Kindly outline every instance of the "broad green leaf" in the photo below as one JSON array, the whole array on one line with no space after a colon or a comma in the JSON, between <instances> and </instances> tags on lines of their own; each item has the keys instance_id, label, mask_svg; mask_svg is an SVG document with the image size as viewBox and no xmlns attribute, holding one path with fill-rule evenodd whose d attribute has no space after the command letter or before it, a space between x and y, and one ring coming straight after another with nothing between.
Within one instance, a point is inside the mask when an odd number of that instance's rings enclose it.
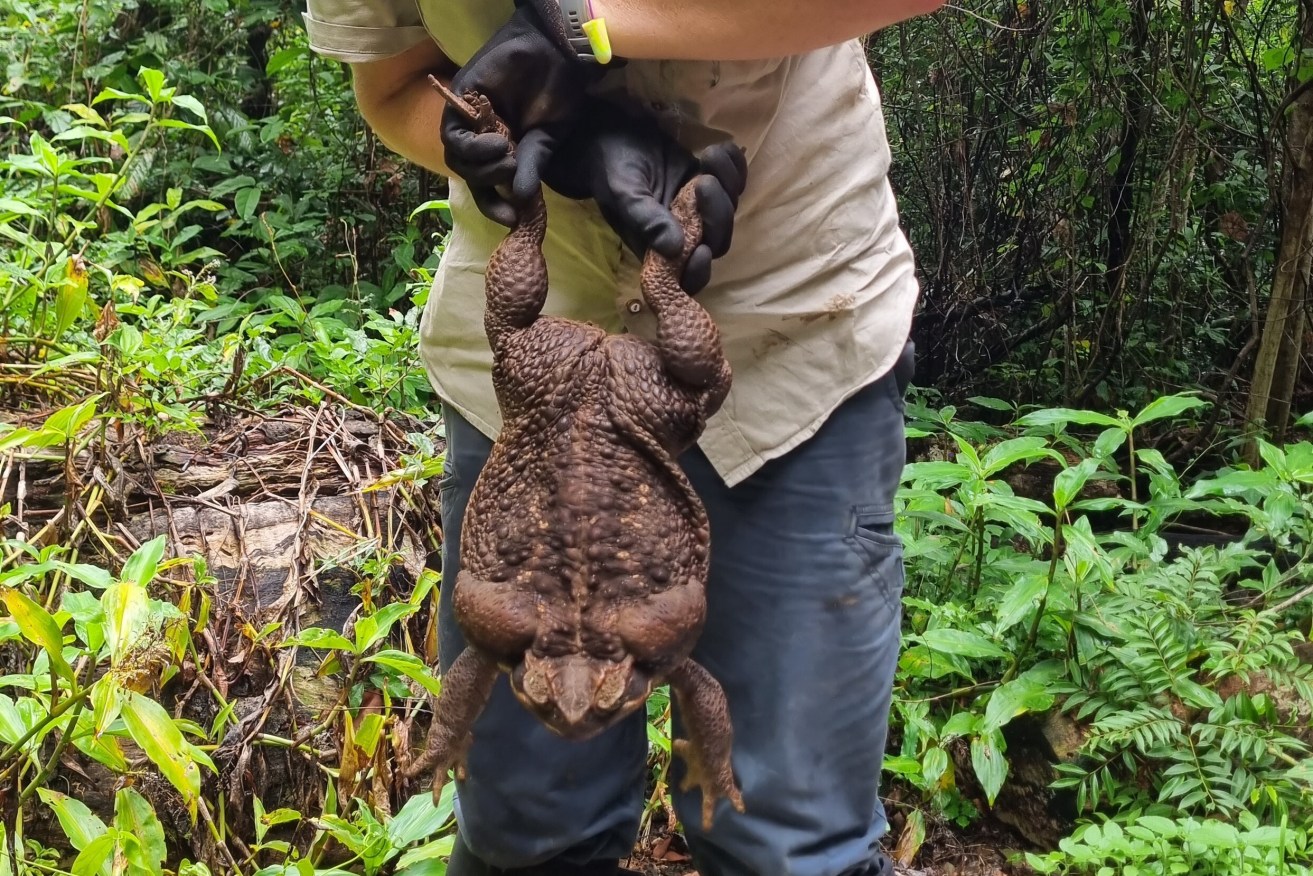
<instances>
[{"instance_id":1,"label":"broad green leaf","mask_svg":"<svg viewBox=\"0 0 1313 876\"><path fill-rule=\"evenodd\" d=\"M148 599L145 589L136 583L117 583L106 589L101 601L105 617L105 637L110 649L112 666L117 667L133 648L141 646L143 636L147 629L149 612Z\"/></svg>"},{"instance_id":2,"label":"broad green leaf","mask_svg":"<svg viewBox=\"0 0 1313 876\"><path fill-rule=\"evenodd\" d=\"M1096 456L1106 458L1117 452L1126 441L1128 437L1128 433L1122 427L1105 429L1097 438L1094 445L1094 452Z\"/></svg>"},{"instance_id":3,"label":"broad green leaf","mask_svg":"<svg viewBox=\"0 0 1313 876\"><path fill-rule=\"evenodd\" d=\"M946 751L937 745L928 749L922 757L921 771L928 786L933 787L939 784L941 779L945 774L949 766L949 757Z\"/></svg>"},{"instance_id":4,"label":"broad green leaf","mask_svg":"<svg viewBox=\"0 0 1313 876\"><path fill-rule=\"evenodd\" d=\"M1016 404L992 397L972 396L966 399L968 402L987 409L1004 412L1011 412L1015 410Z\"/></svg>"},{"instance_id":5,"label":"broad green leaf","mask_svg":"<svg viewBox=\"0 0 1313 876\"><path fill-rule=\"evenodd\" d=\"M166 548L166 536L161 534L140 546L129 558L125 564L120 579L124 582L134 582L143 587L149 585L155 575Z\"/></svg>"},{"instance_id":6,"label":"broad green leaf","mask_svg":"<svg viewBox=\"0 0 1313 876\"><path fill-rule=\"evenodd\" d=\"M1197 397L1185 394L1178 394L1159 398L1149 403L1132 421L1134 426L1138 427L1155 420L1175 417L1189 410L1207 406L1206 402Z\"/></svg>"},{"instance_id":7,"label":"broad green leaf","mask_svg":"<svg viewBox=\"0 0 1313 876\"><path fill-rule=\"evenodd\" d=\"M441 859L450 855L454 842L454 836L448 836L417 848L400 859L395 870L396 876L445 876L447 869L447 862Z\"/></svg>"},{"instance_id":8,"label":"broad green leaf","mask_svg":"<svg viewBox=\"0 0 1313 876\"><path fill-rule=\"evenodd\" d=\"M92 105L108 100L122 100L138 102L147 104L151 102L148 97L144 95L124 91L114 88L107 87L101 90L92 101Z\"/></svg>"},{"instance_id":9,"label":"broad green leaf","mask_svg":"<svg viewBox=\"0 0 1313 876\"><path fill-rule=\"evenodd\" d=\"M1239 846L1240 840L1239 833L1233 825L1211 819L1199 823L1183 826L1181 834L1183 839L1212 848L1235 848Z\"/></svg>"},{"instance_id":10,"label":"broad green leaf","mask_svg":"<svg viewBox=\"0 0 1313 876\"><path fill-rule=\"evenodd\" d=\"M165 709L149 697L132 691L124 691L123 717L132 738L182 796L190 811L194 812L200 789L200 772L192 750Z\"/></svg>"},{"instance_id":11,"label":"broad green leaf","mask_svg":"<svg viewBox=\"0 0 1313 876\"><path fill-rule=\"evenodd\" d=\"M143 865L152 874L160 875L166 855L165 837L162 826L149 802L131 787L125 787L118 791L115 798L115 827L127 834L135 836L140 846L139 864Z\"/></svg>"},{"instance_id":12,"label":"broad green leaf","mask_svg":"<svg viewBox=\"0 0 1313 876\"><path fill-rule=\"evenodd\" d=\"M40 217L44 215L42 211L33 207L22 201L7 197L0 197L0 213L11 213L35 217Z\"/></svg>"},{"instance_id":13,"label":"broad green leaf","mask_svg":"<svg viewBox=\"0 0 1313 876\"><path fill-rule=\"evenodd\" d=\"M250 187L237 192L234 198L234 203L238 216L245 221L250 221L254 216L263 191L257 187Z\"/></svg>"},{"instance_id":14,"label":"broad green leaf","mask_svg":"<svg viewBox=\"0 0 1313 876\"><path fill-rule=\"evenodd\" d=\"M963 657L953 654L939 652L925 645L916 644L904 649L899 659L899 672L910 677L936 679L955 673L971 681L970 666Z\"/></svg>"},{"instance_id":15,"label":"broad green leaf","mask_svg":"<svg viewBox=\"0 0 1313 876\"><path fill-rule=\"evenodd\" d=\"M1218 708L1223 705L1222 699L1218 693L1202 686L1188 678L1181 677L1174 679L1172 685L1173 691L1185 702L1193 707L1207 709Z\"/></svg>"},{"instance_id":16,"label":"broad green leaf","mask_svg":"<svg viewBox=\"0 0 1313 876\"><path fill-rule=\"evenodd\" d=\"M281 824L300 821L303 817L300 812L287 808L280 808L271 812L260 811L257 815L257 819L261 836L270 829Z\"/></svg>"},{"instance_id":17,"label":"broad green leaf","mask_svg":"<svg viewBox=\"0 0 1313 876\"><path fill-rule=\"evenodd\" d=\"M63 572L72 578L94 589L102 590L109 586L113 580L109 572L97 566L86 564L72 564L61 561L55 560L52 563L53 568Z\"/></svg>"},{"instance_id":18,"label":"broad green leaf","mask_svg":"<svg viewBox=\"0 0 1313 876\"><path fill-rule=\"evenodd\" d=\"M412 221L423 212L436 211L445 219L450 219L450 202L446 199L440 199L438 200L429 200L424 202L417 207L409 214L408 221Z\"/></svg>"},{"instance_id":19,"label":"broad green leaf","mask_svg":"<svg viewBox=\"0 0 1313 876\"><path fill-rule=\"evenodd\" d=\"M162 128L168 128L181 129L199 132L205 134L214 144L217 148L221 148L220 144L216 135L208 125L201 125L185 122L179 119L168 118L159 120L156 124Z\"/></svg>"},{"instance_id":20,"label":"broad green leaf","mask_svg":"<svg viewBox=\"0 0 1313 876\"><path fill-rule=\"evenodd\" d=\"M107 124L102 116L97 111L86 105L81 103L70 103L62 106L61 108L71 112L85 122L95 125L102 128L107 127Z\"/></svg>"},{"instance_id":21,"label":"broad green leaf","mask_svg":"<svg viewBox=\"0 0 1313 876\"><path fill-rule=\"evenodd\" d=\"M68 441L77 436L82 427L94 417L97 411L97 403L104 393L99 393L78 404L61 409L50 416L43 425L41 431L53 433L58 436L60 441Z\"/></svg>"},{"instance_id":22,"label":"broad green leaf","mask_svg":"<svg viewBox=\"0 0 1313 876\"><path fill-rule=\"evenodd\" d=\"M940 653L978 659L991 658L999 658L1008 656L1003 649L979 633L947 628L936 628L916 636L928 647Z\"/></svg>"},{"instance_id":23,"label":"broad green leaf","mask_svg":"<svg viewBox=\"0 0 1313 876\"><path fill-rule=\"evenodd\" d=\"M454 800L455 783L449 783L443 788L440 803L434 806L431 793L421 793L411 797L389 823L387 828L389 840L395 848L404 848L412 843L431 836L447 824L452 819Z\"/></svg>"},{"instance_id":24,"label":"broad green leaf","mask_svg":"<svg viewBox=\"0 0 1313 876\"><path fill-rule=\"evenodd\" d=\"M107 831L90 842L75 858L72 869L73 876L91 876L98 873L108 875L111 871L111 857L118 840L118 831L111 831Z\"/></svg>"},{"instance_id":25,"label":"broad green leaf","mask_svg":"<svg viewBox=\"0 0 1313 876\"><path fill-rule=\"evenodd\" d=\"M181 107L191 112L201 119L202 123L208 123L208 119L206 111L204 107L198 99L189 95L174 95L170 100L173 105Z\"/></svg>"},{"instance_id":26,"label":"broad green leaf","mask_svg":"<svg viewBox=\"0 0 1313 876\"><path fill-rule=\"evenodd\" d=\"M1056 475L1054 483L1054 500L1059 509L1066 508L1080 493L1088 479L1098 470L1100 463L1099 458L1086 458L1076 465L1064 469Z\"/></svg>"},{"instance_id":27,"label":"broad green leaf","mask_svg":"<svg viewBox=\"0 0 1313 876\"><path fill-rule=\"evenodd\" d=\"M156 103L167 98L164 84L165 78L163 72L155 68L141 67L138 72L138 79L145 86L147 95Z\"/></svg>"},{"instance_id":28,"label":"broad green leaf","mask_svg":"<svg viewBox=\"0 0 1313 876\"><path fill-rule=\"evenodd\" d=\"M1264 492L1272 489L1277 483L1276 475L1268 468L1256 471L1246 470L1236 470L1227 472L1215 478L1197 481L1186 493L1186 498L1194 499L1212 495L1237 496L1253 491Z\"/></svg>"},{"instance_id":29,"label":"broad green leaf","mask_svg":"<svg viewBox=\"0 0 1313 876\"><path fill-rule=\"evenodd\" d=\"M1107 427L1124 428L1122 423L1117 419L1098 412L1064 408L1051 408L1028 413L1017 420L1017 425L1029 427L1034 426L1065 426L1072 423L1080 425L1094 425Z\"/></svg>"},{"instance_id":30,"label":"broad green leaf","mask_svg":"<svg viewBox=\"0 0 1313 876\"><path fill-rule=\"evenodd\" d=\"M125 773L130 769L117 737L110 735L94 736L89 722L84 730L80 729L78 734L73 738L73 744L82 753L116 773ZM79 727L82 728L83 721L79 721Z\"/></svg>"},{"instance_id":31,"label":"broad green leaf","mask_svg":"<svg viewBox=\"0 0 1313 876\"><path fill-rule=\"evenodd\" d=\"M995 633L1001 634L1024 619L1037 605L1047 586L1047 577L1045 573L1036 572L1024 575L1011 586L1000 601L997 610L998 618Z\"/></svg>"},{"instance_id":32,"label":"broad green leaf","mask_svg":"<svg viewBox=\"0 0 1313 876\"><path fill-rule=\"evenodd\" d=\"M289 64L306 57L306 51L302 45L292 45L279 50L272 55L266 63L265 74L271 77Z\"/></svg>"},{"instance_id":33,"label":"broad green leaf","mask_svg":"<svg viewBox=\"0 0 1313 876\"><path fill-rule=\"evenodd\" d=\"M1260 455L1266 463L1270 467L1283 479L1289 479L1290 473L1285 454L1282 449L1258 437L1255 442Z\"/></svg>"},{"instance_id":34,"label":"broad green leaf","mask_svg":"<svg viewBox=\"0 0 1313 876\"><path fill-rule=\"evenodd\" d=\"M12 699L6 694L0 693L0 740L11 745L15 743L24 736L29 728ZM30 752L41 740L33 739L25 746Z\"/></svg>"},{"instance_id":35,"label":"broad green leaf","mask_svg":"<svg viewBox=\"0 0 1313 876\"><path fill-rule=\"evenodd\" d=\"M76 850L85 850L92 842L106 833L107 827L84 803L57 791L47 788L38 788L37 792L42 801L48 805L54 812L64 833Z\"/></svg>"},{"instance_id":36,"label":"broad green leaf","mask_svg":"<svg viewBox=\"0 0 1313 876\"><path fill-rule=\"evenodd\" d=\"M8 587L2 587L0 595L14 620L26 638L46 651L52 666L59 675L71 683L75 681L72 669L63 657L63 636L54 618L41 606L20 592Z\"/></svg>"},{"instance_id":37,"label":"broad green leaf","mask_svg":"<svg viewBox=\"0 0 1313 876\"><path fill-rule=\"evenodd\" d=\"M971 743L972 765L977 778L986 794L988 802L992 806L1007 777L1008 771L1008 764L1004 754L1004 742L1000 731L994 731L974 738Z\"/></svg>"},{"instance_id":38,"label":"broad green leaf","mask_svg":"<svg viewBox=\"0 0 1313 876\"><path fill-rule=\"evenodd\" d=\"M1167 838L1173 838L1178 835L1178 824L1171 819L1161 816L1146 815L1138 818L1136 823L1141 826L1151 831L1156 835Z\"/></svg>"},{"instance_id":39,"label":"broad green leaf","mask_svg":"<svg viewBox=\"0 0 1313 876\"><path fill-rule=\"evenodd\" d=\"M973 712L961 711L953 714L944 724L940 731L940 737L946 740L951 738L971 735L979 732L981 717Z\"/></svg>"},{"instance_id":40,"label":"broad green leaf","mask_svg":"<svg viewBox=\"0 0 1313 876\"><path fill-rule=\"evenodd\" d=\"M417 611L419 606L408 602L400 602L387 605L373 614L364 617L357 621L355 631L357 653L363 653L386 636L396 621Z\"/></svg>"},{"instance_id":41,"label":"broad green leaf","mask_svg":"<svg viewBox=\"0 0 1313 876\"><path fill-rule=\"evenodd\" d=\"M333 649L346 651L350 653L358 653L355 644L337 632L322 628L308 628L289 638L280 643L280 647L295 645L318 649Z\"/></svg>"},{"instance_id":42,"label":"broad green leaf","mask_svg":"<svg viewBox=\"0 0 1313 876\"><path fill-rule=\"evenodd\" d=\"M972 478L972 472L968 467L960 463L946 461L911 462L904 468L903 479L907 483L922 482L934 489L957 486Z\"/></svg>"},{"instance_id":43,"label":"broad green leaf","mask_svg":"<svg viewBox=\"0 0 1313 876\"><path fill-rule=\"evenodd\" d=\"M436 696L441 693L441 682L425 664L421 659L412 654L392 649L388 649L365 658L367 660L395 670L418 683L430 693Z\"/></svg>"},{"instance_id":44,"label":"broad green leaf","mask_svg":"<svg viewBox=\"0 0 1313 876\"><path fill-rule=\"evenodd\" d=\"M122 693L112 674L105 674L94 683L91 694L91 700L93 708L93 734L98 737L105 733L109 727L119 716L123 702Z\"/></svg>"},{"instance_id":45,"label":"broad green leaf","mask_svg":"<svg viewBox=\"0 0 1313 876\"><path fill-rule=\"evenodd\" d=\"M1043 712L1053 704L1054 696L1045 685L1032 678L1021 677L1005 683L992 692L986 708L982 732L986 734L1001 728L1020 715L1030 712Z\"/></svg>"},{"instance_id":46,"label":"broad green leaf","mask_svg":"<svg viewBox=\"0 0 1313 876\"><path fill-rule=\"evenodd\" d=\"M382 734L383 724L383 714L376 712L371 712L361 718L359 726L351 736L351 741L362 749L367 757L373 757Z\"/></svg>"},{"instance_id":47,"label":"broad green leaf","mask_svg":"<svg viewBox=\"0 0 1313 876\"><path fill-rule=\"evenodd\" d=\"M1024 436L1006 440L990 448L982 460L983 476L989 477L1019 462L1028 461L1043 457L1050 457L1055 454L1048 448L1046 439L1036 436Z\"/></svg>"}]
</instances>

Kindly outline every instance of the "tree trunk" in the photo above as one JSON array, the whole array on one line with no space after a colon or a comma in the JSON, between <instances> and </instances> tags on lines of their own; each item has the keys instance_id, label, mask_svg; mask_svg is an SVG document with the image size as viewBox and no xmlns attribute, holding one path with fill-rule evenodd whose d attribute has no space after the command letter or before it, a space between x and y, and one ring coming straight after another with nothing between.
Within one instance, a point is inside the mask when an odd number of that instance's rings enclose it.
<instances>
[{"instance_id":1,"label":"tree trunk","mask_svg":"<svg viewBox=\"0 0 1313 876\"><path fill-rule=\"evenodd\" d=\"M1290 417L1304 331L1304 311L1313 253L1313 89L1302 88L1290 105L1285 146L1285 158L1281 189L1281 232L1272 291L1253 374L1246 418L1251 433L1266 428L1279 440L1283 436ZM1313 45L1313 0L1301 0L1301 47ZM1257 461L1256 445L1251 442L1246 454L1252 463Z\"/></svg>"}]
</instances>

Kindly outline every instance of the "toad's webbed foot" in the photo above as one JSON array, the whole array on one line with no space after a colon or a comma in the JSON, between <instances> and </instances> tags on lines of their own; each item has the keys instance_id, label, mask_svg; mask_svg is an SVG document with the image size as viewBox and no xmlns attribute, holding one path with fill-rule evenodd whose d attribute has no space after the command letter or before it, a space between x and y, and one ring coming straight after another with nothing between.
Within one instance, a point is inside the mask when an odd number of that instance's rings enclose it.
<instances>
[{"instance_id":1,"label":"toad's webbed foot","mask_svg":"<svg viewBox=\"0 0 1313 876\"><path fill-rule=\"evenodd\" d=\"M689 658L670 675L670 683L679 703L689 739L674 741L672 750L686 762L687 770L680 788L686 791L698 786L702 793L702 825L704 830L710 830L716 801L722 798L727 799L738 813L744 811L744 801L733 774L730 758L733 734L725 696L720 684L700 665Z\"/></svg>"},{"instance_id":2,"label":"toad's webbed foot","mask_svg":"<svg viewBox=\"0 0 1313 876\"><path fill-rule=\"evenodd\" d=\"M434 804L438 803L449 770L455 768L458 781L464 778L465 759L471 742L472 725L487 703L498 674L497 664L473 649L467 648L444 675L442 692L434 704L434 715L423 753L404 768L403 773L407 778L415 778L431 768L434 772L432 789Z\"/></svg>"}]
</instances>

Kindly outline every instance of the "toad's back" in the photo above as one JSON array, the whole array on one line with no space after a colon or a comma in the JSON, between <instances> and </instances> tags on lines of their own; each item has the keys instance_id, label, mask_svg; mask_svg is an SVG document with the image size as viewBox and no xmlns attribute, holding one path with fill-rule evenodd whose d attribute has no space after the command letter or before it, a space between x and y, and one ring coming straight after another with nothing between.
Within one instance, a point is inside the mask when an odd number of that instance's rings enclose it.
<instances>
[{"instance_id":1,"label":"toad's back","mask_svg":"<svg viewBox=\"0 0 1313 876\"><path fill-rule=\"evenodd\" d=\"M562 357L546 370L540 357L530 375L542 375L552 391L525 408L517 403L538 388L515 379L521 370L511 366L503 376L507 407L519 414L508 419L472 495L469 519L496 519L495 527L468 527L463 534L464 567L477 578L510 585L527 599L561 608L569 605L576 624L588 627L589 606L641 599L689 580L703 581L707 555L705 514L674 460L673 452L695 439L699 418L676 416L689 404L652 408L649 400L684 394L665 374L651 347L633 338L579 335L580 328L546 319L516 339L535 349L505 350L508 364L551 350ZM577 332L574 343L551 337L553 330Z\"/></svg>"}]
</instances>

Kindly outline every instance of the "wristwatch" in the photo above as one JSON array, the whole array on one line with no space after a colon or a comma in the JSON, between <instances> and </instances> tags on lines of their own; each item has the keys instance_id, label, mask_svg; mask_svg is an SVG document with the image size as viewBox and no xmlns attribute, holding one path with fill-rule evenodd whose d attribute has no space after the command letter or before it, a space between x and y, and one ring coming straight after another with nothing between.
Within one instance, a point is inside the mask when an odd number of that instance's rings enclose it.
<instances>
[{"instance_id":1,"label":"wristwatch","mask_svg":"<svg viewBox=\"0 0 1313 876\"><path fill-rule=\"evenodd\" d=\"M614 56L611 48L604 18L593 16L591 0L559 0L563 19L568 31L568 41L580 59L605 65L611 62Z\"/></svg>"}]
</instances>

